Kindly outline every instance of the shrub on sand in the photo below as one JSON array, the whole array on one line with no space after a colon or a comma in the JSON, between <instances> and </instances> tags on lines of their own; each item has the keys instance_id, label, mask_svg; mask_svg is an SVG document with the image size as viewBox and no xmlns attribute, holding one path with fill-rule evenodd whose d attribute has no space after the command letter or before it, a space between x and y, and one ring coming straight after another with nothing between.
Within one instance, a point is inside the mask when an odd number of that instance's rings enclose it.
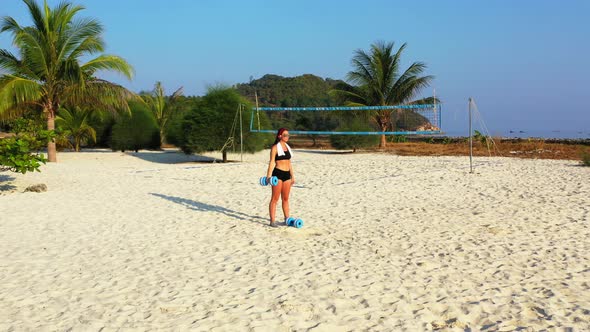
<instances>
[{"instance_id":1,"label":"shrub on sand","mask_svg":"<svg viewBox=\"0 0 590 332\"><path fill-rule=\"evenodd\" d=\"M331 145L336 149L353 149L353 153L359 148L375 146L380 143L380 137L376 135L367 135L363 136L359 135L330 135L330 141ZM355 119L349 123L343 125L336 129L336 131L343 131L360 132L373 131L373 129L359 121Z\"/></svg>"},{"instance_id":2,"label":"shrub on sand","mask_svg":"<svg viewBox=\"0 0 590 332\"><path fill-rule=\"evenodd\" d=\"M12 136L0 139L0 172L7 171L18 172L24 174L27 172L38 171L41 163L45 164L47 160L43 154L38 151L50 141L55 139L55 132L40 129L27 119L21 119L13 122L13 128L16 133Z\"/></svg>"},{"instance_id":3,"label":"shrub on sand","mask_svg":"<svg viewBox=\"0 0 590 332\"><path fill-rule=\"evenodd\" d=\"M111 149L115 151L119 150L123 151L128 150L138 151L140 149L159 149L160 143L159 130L155 119L150 111L144 106L138 103L130 103L131 114L124 114L118 117L112 130Z\"/></svg>"}]
</instances>

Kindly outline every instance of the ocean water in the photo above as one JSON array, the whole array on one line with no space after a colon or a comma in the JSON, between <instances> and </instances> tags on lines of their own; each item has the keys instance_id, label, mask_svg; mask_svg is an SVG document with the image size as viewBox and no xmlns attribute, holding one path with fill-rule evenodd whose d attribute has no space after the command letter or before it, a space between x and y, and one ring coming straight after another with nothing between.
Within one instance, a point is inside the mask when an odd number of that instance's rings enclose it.
<instances>
[{"instance_id":1,"label":"ocean water","mask_svg":"<svg viewBox=\"0 0 590 332\"><path fill-rule=\"evenodd\" d=\"M567 131L555 130L508 130L490 130L489 135L494 137L515 138L539 138L552 139L550 138L559 139L590 139L590 129L577 131L571 130ZM465 137L469 136L468 130L461 131L455 130L444 131L444 136L455 137ZM480 130L484 134L484 133Z\"/></svg>"}]
</instances>

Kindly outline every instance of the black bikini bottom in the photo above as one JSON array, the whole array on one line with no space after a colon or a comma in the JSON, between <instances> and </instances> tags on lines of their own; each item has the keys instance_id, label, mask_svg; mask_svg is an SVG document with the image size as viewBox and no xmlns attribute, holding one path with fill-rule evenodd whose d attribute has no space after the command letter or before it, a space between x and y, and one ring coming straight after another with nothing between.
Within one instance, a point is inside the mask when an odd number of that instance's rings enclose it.
<instances>
[{"instance_id":1,"label":"black bikini bottom","mask_svg":"<svg viewBox=\"0 0 590 332\"><path fill-rule=\"evenodd\" d=\"M275 176L280 180L284 182L290 180L291 178L290 171L285 171L275 168L274 169L272 173L272 176Z\"/></svg>"}]
</instances>

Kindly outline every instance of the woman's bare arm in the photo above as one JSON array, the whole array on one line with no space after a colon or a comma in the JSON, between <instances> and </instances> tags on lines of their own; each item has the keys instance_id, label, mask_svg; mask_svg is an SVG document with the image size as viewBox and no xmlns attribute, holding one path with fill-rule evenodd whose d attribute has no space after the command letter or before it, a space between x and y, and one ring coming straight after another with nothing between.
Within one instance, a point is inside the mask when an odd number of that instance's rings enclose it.
<instances>
[{"instance_id":1,"label":"woman's bare arm","mask_svg":"<svg viewBox=\"0 0 590 332\"><path fill-rule=\"evenodd\" d=\"M290 174L292 182L293 185L295 182L294 172L293 168L292 163L293 162L289 161Z\"/></svg>"},{"instance_id":2,"label":"woman's bare arm","mask_svg":"<svg viewBox=\"0 0 590 332\"><path fill-rule=\"evenodd\" d=\"M275 159L276 153L276 145L273 145L270 151L270 159L268 168L267 173L267 178L270 178L272 174L272 172L274 168L276 163Z\"/></svg>"}]
</instances>

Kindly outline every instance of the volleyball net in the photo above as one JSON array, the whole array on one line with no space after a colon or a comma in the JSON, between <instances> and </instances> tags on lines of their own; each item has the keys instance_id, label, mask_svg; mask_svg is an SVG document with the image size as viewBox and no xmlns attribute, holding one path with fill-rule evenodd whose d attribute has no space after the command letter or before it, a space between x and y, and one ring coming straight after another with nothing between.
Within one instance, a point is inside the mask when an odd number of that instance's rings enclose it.
<instances>
[{"instance_id":1,"label":"volleyball net","mask_svg":"<svg viewBox=\"0 0 590 332\"><path fill-rule=\"evenodd\" d=\"M254 108L251 114L250 131L260 133L275 133L281 127L288 128L291 134L325 135L429 135L441 133L441 113L442 109L440 104L413 104L411 105L381 106L350 106L328 107L262 107Z\"/></svg>"}]
</instances>

